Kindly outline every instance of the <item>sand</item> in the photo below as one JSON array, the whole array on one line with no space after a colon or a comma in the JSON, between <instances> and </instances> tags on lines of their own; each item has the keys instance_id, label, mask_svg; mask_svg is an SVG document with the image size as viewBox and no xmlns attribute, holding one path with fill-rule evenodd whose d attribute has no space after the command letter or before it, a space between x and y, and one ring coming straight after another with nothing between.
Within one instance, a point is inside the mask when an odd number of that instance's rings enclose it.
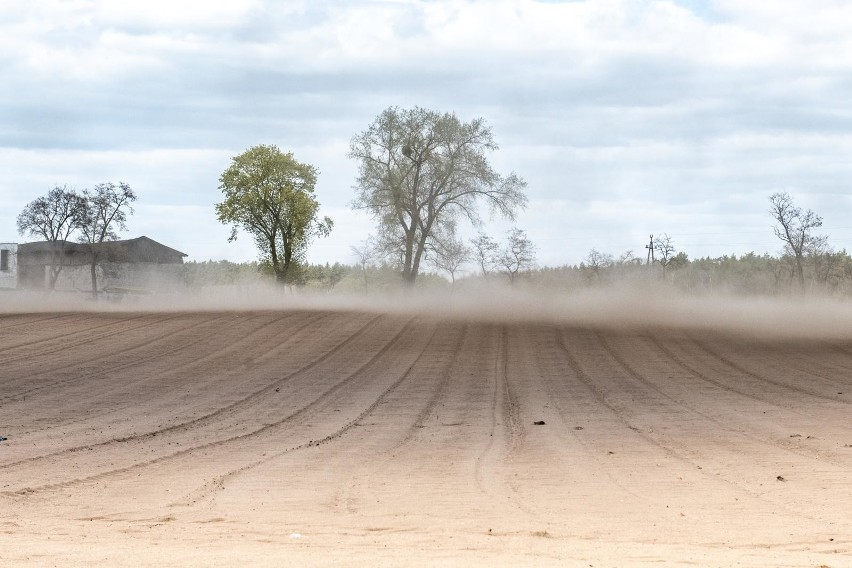
<instances>
[{"instance_id":1,"label":"sand","mask_svg":"<svg viewBox=\"0 0 852 568\"><path fill-rule=\"evenodd\" d=\"M852 566L852 337L797 337L663 323L623 326L531 317L511 318L295 308L291 310L13 313L0 316L0 435L9 438L0 443L0 565L5 566L734 566Z\"/></svg>"}]
</instances>

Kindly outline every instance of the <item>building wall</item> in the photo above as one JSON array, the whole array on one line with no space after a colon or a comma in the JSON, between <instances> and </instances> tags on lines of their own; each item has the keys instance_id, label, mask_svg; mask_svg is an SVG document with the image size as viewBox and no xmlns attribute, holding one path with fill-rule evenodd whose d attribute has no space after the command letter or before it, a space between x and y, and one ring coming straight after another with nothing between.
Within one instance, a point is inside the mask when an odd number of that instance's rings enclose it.
<instances>
[{"instance_id":1,"label":"building wall","mask_svg":"<svg viewBox=\"0 0 852 568\"><path fill-rule=\"evenodd\" d=\"M18 281L17 275L18 271L17 260L17 244L11 243L0 243L0 251L5 251L0 253L0 257L5 256L7 261L6 270L0 270L0 288L16 288Z\"/></svg>"},{"instance_id":2,"label":"building wall","mask_svg":"<svg viewBox=\"0 0 852 568\"><path fill-rule=\"evenodd\" d=\"M131 263L111 263L103 262L98 265L96 270L99 290L120 288L132 292L146 293L179 291L185 288L184 268L183 264ZM56 290L73 290L87 292L91 291L91 274L89 265L64 266L56 282Z\"/></svg>"}]
</instances>

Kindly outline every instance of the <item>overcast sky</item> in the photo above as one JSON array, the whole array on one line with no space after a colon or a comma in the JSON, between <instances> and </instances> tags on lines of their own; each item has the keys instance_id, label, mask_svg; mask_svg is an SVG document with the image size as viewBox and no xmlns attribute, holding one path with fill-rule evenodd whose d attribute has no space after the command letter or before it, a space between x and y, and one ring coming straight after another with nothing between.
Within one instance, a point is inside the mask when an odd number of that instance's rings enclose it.
<instances>
[{"instance_id":1,"label":"overcast sky","mask_svg":"<svg viewBox=\"0 0 852 568\"><path fill-rule=\"evenodd\" d=\"M320 169L317 192L322 212L337 223L331 237L316 241L308 254L311 262L353 262L349 247L375 230L368 216L349 207L357 165L346 157L349 141L388 106L419 106L488 120L501 147L490 158L501 173L516 172L528 181L529 206L516 220L537 245L540 264L557 265L581 262L591 248L618 255L629 249L642 257L649 233L667 233L689 257L779 251L767 212L770 193L787 190L799 205L819 212L834 248L852 248L852 2L823 0L539 1L342 0L2 0L0 12L0 241L25 242L16 232L15 218L25 205L58 184L82 189L103 181L127 181L140 195L126 237L145 235L187 253L191 259L253 260L257 254L249 237L228 244L229 229L215 220L214 205L221 197L217 180L233 156L256 144L273 144ZM497 236L509 226L496 220L486 228Z\"/></svg>"}]
</instances>

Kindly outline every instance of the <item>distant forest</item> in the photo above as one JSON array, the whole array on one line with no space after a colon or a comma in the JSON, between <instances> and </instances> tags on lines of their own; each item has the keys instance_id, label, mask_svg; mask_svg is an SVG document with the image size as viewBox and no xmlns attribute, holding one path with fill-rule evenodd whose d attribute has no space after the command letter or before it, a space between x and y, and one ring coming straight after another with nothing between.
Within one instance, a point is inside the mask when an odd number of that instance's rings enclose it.
<instances>
[{"instance_id":1,"label":"distant forest","mask_svg":"<svg viewBox=\"0 0 852 568\"><path fill-rule=\"evenodd\" d=\"M791 255L773 256L768 254L758 255L752 252L741 256L731 255L690 259L684 252L649 264L628 252L617 258L594 250L578 265L530 268L516 275L512 285L508 274L496 269L484 273L479 267L455 274L455 282L436 272L425 272L417 282L417 288L432 290L461 290L484 285L509 286L527 290L572 291L598 287L663 287L694 294L781 295L801 293L797 278L795 258ZM363 264L349 265L337 263L321 265L309 264L298 266L294 287L307 290L375 294L392 292L400 289L400 272L390 264ZM206 261L185 263L186 284L192 288L273 284L275 278L271 270L258 262L236 263L225 261ZM806 295L852 296L852 257L844 250L806 255L803 260Z\"/></svg>"}]
</instances>

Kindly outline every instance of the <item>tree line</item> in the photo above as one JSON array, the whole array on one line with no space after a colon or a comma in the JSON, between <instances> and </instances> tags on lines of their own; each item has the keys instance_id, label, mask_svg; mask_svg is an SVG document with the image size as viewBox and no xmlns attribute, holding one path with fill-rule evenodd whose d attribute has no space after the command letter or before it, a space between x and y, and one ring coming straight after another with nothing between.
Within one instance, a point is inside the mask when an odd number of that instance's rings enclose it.
<instances>
[{"instance_id":1,"label":"tree line","mask_svg":"<svg viewBox=\"0 0 852 568\"><path fill-rule=\"evenodd\" d=\"M624 286L639 289L679 290L691 294L725 293L750 296L795 294L800 292L794 256L782 254L777 256L752 252L740 255L728 254L717 257L690 258L683 252L677 252L678 261L670 263L665 271L658 262L650 265L629 251L616 257L598 252L604 258L596 264L587 258L574 265L532 267L521 271L515 277L515 286L527 291L566 292ZM370 259L367 263L306 264L300 267L298 286L315 291L385 295L399 289L399 273L397 267ZM274 274L258 262L235 263L227 261L186 262L186 283L191 288L226 286L250 286L275 282ZM852 256L843 250L806 256L803 265L807 292L852 297ZM479 266L469 265L452 280L449 274L433 267L421 273L416 285L420 289L450 293L454 290L480 290L482 286L511 285L510 274L498 267L484 274Z\"/></svg>"},{"instance_id":2,"label":"tree line","mask_svg":"<svg viewBox=\"0 0 852 568\"><path fill-rule=\"evenodd\" d=\"M256 269L283 285L303 286L322 280L332 289L350 273L359 273L365 290L370 288L370 273L394 273L405 288L413 287L429 268L446 275L453 287L458 279L506 277L507 283L547 281L554 271L580 277L588 284L604 284L642 269L661 278L702 286L713 280L711 267L744 262L762 267L747 272L773 273L777 290L789 275L788 288L804 292L809 288L839 286L846 269L845 253L831 251L825 237L816 233L823 219L811 210L802 211L787 192L771 194L769 212L775 222L774 232L784 245L780 258L748 256L691 261L667 233L651 238L644 261L629 250L618 257L592 249L580 265L548 269L535 269L536 248L523 229L512 227L501 241L483 232L482 210L513 222L527 203L526 182L514 172L502 176L490 165L489 154L499 149L491 129L481 117L465 123L454 114L423 109L390 107L351 140L348 155L359 165L352 208L370 214L377 231L351 249L357 264L328 273L307 263L307 252L313 239L329 235L334 225L329 216L320 217L316 195L317 169L272 145L257 145L234 157L218 180L223 199L214 205L219 222L231 226L231 242L243 231L253 238L259 253ZM118 238L116 230L123 230L136 196L127 184L104 183L79 193L61 186L29 204L18 217L18 230L58 244L55 251L60 259L51 270L49 287L54 288L60 270L64 244L72 237L91 246L93 294L97 295L96 268L101 243ZM476 237L465 239L461 235L475 232Z\"/></svg>"}]
</instances>

